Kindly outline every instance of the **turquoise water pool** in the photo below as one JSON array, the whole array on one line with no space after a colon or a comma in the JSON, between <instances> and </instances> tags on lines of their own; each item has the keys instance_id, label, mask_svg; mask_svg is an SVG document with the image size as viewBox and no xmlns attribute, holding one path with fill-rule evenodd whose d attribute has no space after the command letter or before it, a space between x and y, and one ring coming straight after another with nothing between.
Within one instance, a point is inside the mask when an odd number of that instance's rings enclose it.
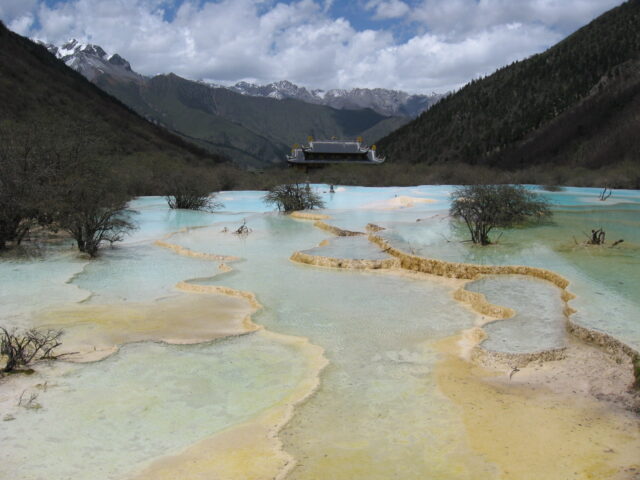
<instances>
[{"instance_id":1,"label":"turquoise water pool","mask_svg":"<svg viewBox=\"0 0 640 480\"><path fill-rule=\"evenodd\" d=\"M262 203L263 192L221 192L221 211L205 213L169 210L161 197L138 198L130 204L140 228L114 249L106 248L96 261L83 261L66 245L52 246L43 257L18 260L4 257L0 263L0 315L8 326L26 327L40 324L43 312L59 311L79 303L107 307L172 301L180 281L203 286L222 286L253 293L264 307L253 315L253 321L273 332L306 339L323 348L328 362L315 395L300 407L280 435L285 450L300 460L289 478L396 478L401 464L401 478L475 478L462 472L482 472L483 478L498 478L494 465L470 451L458 408L436 388L434 371L441 356L435 344L476 324L477 315L452 298L453 286L443 280L396 273L321 269L289 261L293 252L306 250L318 255L373 259L387 257L363 237L337 238L313 226L313 221L297 220L270 210ZM253 418L284 398L308 375L303 351L257 332L245 336L195 345L176 346L148 342L124 344L119 352L100 362L81 365L66 363L44 368L31 383L48 384L46 391L38 391L39 410L20 408L0 390L0 408L15 419L1 423L2 463L0 478L126 478L156 460ZM599 190L570 188L554 193L543 192L554 204L554 218L549 223L504 231L497 245L477 248L466 241L466 234L446 216L452 186L386 188L340 187L331 195L325 185L312 186L325 198L329 224L361 232L369 222L387 228L381 234L397 247L426 257L481 264L521 264L552 269L569 279L577 321L606 332L640 349L640 191L616 191L605 203L598 200ZM511 352L527 352L560 346L563 342L558 289L543 280L492 277L469 284L493 302L521 312L514 319L487 325L486 348ZM219 268L220 262L184 256L153 244L161 239L192 251L238 257L229 270ZM625 239L618 248L590 248L579 245L586 230L603 227L609 239ZM251 230L246 236L232 234L244 221ZM187 308L174 321L188 320L193 313ZM60 430L74 431L71 439Z\"/></svg>"}]
</instances>

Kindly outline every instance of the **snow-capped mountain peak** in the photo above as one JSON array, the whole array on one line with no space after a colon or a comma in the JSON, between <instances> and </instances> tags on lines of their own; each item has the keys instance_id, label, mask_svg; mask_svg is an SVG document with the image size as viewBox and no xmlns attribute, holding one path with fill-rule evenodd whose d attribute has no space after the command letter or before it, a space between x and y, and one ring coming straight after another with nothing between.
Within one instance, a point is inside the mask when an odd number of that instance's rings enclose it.
<instances>
[{"instance_id":1,"label":"snow-capped mountain peak","mask_svg":"<svg viewBox=\"0 0 640 480\"><path fill-rule=\"evenodd\" d=\"M394 116L415 117L438 101L443 96L435 94L430 95L410 94L405 92L380 88L331 89L327 91L319 89L308 89L303 86L299 86L287 80L282 80L264 85L241 81L232 86L224 86L208 83L211 88L225 88L244 95L270 98L279 100L294 99L310 103L329 106L338 109L360 109L369 108L385 116ZM95 82L103 75L137 82L144 81L144 77L133 71L128 61L116 53L109 55L101 46L81 42L76 39L71 39L58 47L51 44L42 44L53 54L90 80Z\"/></svg>"},{"instance_id":2,"label":"snow-capped mountain peak","mask_svg":"<svg viewBox=\"0 0 640 480\"><path fill-rule=\"evenodd\" d=\"M70 67L77 71L93 82L102 74L108 74L112 76L134 80L140 80L142 77L131 69L130 63L116 53L112 55L108 55L102 47L92 44L86 44L81 42L76 39L71 39L59 47L51 44L43 44L50 52L63 61Z\"/></svg>"},{"instance_id":3,"label":"snow-capped mountain peak","mask_svg":"<svg viewBox=\"0 0 640 480\"><path fill-rule=\"evenodd\" d=\"M443 96L438 94L426 95L413 95L400 91L377 88L372 89L364 88L355 88L350 90L342 89L334 89L326 91L320 89L308 90L307 88L298 86L287 80L283 80L265 85L259 85L242 81L228 88L244 95L256 96L280 99L292 98L311 103L326 105L340 109L355 109L370 108L381 114L389 116L404 116L415 117L439 100Z\"/></svg>"}]
</instances>

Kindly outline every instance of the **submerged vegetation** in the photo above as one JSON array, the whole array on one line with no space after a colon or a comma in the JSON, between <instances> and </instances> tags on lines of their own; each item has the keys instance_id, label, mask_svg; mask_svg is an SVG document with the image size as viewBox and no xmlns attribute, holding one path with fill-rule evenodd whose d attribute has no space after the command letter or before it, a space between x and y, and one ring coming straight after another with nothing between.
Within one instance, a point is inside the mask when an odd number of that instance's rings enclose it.
<instances>
[{"instance_id":1,"label":"submerged vegetation","mask_svg":"<svg viewBox=\"0 0 640 480\"><path fill-rule=\"evenodd\" d=\"M552 215L548 202L538 195L528 190L523 185L471 185L457 188L452 192L450 212L452 217L463 220L470 233L472 243L486 245L492 243L488 234L495 228L507 228L522 223L531 218L539 219Z\"/></svg>"},{"instance_id":2,"label":"submerged vegetation","mask_svg":"<svg viewBox=\"0 0 640 480\"><path fill-rule=\"evenodd\" d=\"M275 205L279 211L290 212L300 210L310 210L316 208L324 208L324 203L318 194L311 189L309 184L294 183L292 184L278 185L269 189L264 198L265 204Z\"/></svg>"}]
</instances>

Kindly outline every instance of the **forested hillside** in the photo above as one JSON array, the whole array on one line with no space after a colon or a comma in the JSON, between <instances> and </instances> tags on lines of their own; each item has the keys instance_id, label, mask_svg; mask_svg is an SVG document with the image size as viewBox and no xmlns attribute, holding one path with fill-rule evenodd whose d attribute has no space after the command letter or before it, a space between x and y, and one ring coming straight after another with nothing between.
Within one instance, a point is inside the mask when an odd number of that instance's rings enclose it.
<instances>
[{"instance_id":1,"label":"forested hillside","mask_svg":"<svg viewBox=\"0 0 640 480\"><path fill-rule=\"evenodd\" d=\"M623 161L640 162L638 139L627 127L638 123L638 69L629 66L640 57L640 0L632 0L607 12L545 52L502 68L486 78L474 80L459 91L445 98L417 119L394 132L378 143L391 162L424 163L462 162L466 164L491 165L512 169L527 167L537 163L550 162L595 168ZM618 137L626 137L619 143Z\"/></svg>"},{"instance_id":2,"label":"forested hillside","mask_svg":"<svg viewBox=\"0 0 640 480\"><path fill-rule=\"evenodd\" d=\"M224 157L210 153L147 121L58 60L43 47L10 31L0 23L0 124L3 136L11 136L11 131L32 138L40 144L41 148L67 148L70 144L81 145L84 150L120 169L137 187L144 191L150 189L152 169L157 166L171 168L183 165L213 166L225 161Z\"/></svg>"}]
</instances>

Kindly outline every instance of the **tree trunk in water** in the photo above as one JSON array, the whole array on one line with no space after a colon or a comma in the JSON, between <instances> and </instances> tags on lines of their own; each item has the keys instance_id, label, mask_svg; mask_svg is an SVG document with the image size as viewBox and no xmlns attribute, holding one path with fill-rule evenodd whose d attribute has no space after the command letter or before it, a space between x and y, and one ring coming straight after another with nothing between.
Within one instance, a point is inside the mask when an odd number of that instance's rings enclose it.
<instances>
[{"instance_id":1,"label":"tree trunk in water","mask_svg":"<svg viewBox=\"0 0 640 480\"><path fill-rule=\"evenodd\" d=\"M85 249L86 253L87 253L92 257L96 256L96 255L99 245L98 243L92 240L86 242Z\"/></svg>"}]
</instances>

